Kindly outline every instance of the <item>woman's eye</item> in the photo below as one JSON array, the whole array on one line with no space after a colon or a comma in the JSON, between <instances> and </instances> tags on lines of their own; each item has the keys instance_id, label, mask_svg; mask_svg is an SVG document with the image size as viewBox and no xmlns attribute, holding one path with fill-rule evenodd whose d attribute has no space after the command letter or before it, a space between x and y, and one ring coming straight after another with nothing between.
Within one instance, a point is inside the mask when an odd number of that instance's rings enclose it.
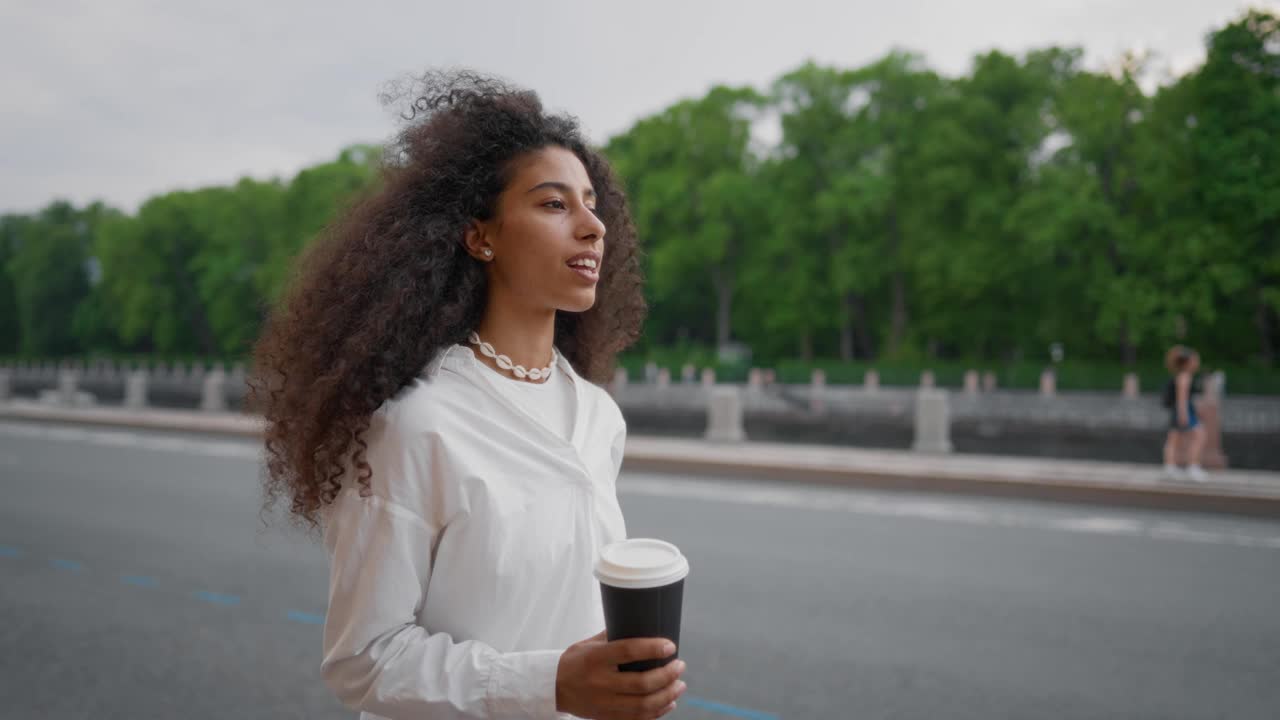
<instances>
[{"instance_id":1,"label":"woman's eye","mask_svg":"<svg viewBox=\"0 0 1280 720\"><path fill-rule=\"evenodd\" d=\"M547 207L553 207L557 209L566 209L565 204L560 200L553 200L543 204Z\"/></svg>"}]
</instances>

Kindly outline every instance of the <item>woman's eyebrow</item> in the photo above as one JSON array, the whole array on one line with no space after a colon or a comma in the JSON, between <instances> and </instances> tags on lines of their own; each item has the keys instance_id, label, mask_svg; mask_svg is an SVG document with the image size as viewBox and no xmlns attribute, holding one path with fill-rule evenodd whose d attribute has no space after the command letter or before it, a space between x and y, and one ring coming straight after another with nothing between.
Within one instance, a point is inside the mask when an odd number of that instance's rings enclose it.
<instances>
[{"instance_id":1,"label":"woman's eyebrow","mask_svg":"<svg viewBox=\"0 0 1280 720\"><path fill-rule=\"evenodd\" d=\"M548 181L539 184L528 190L526 194L532 193L539 190L549 188L557 190L563 193L571 195L573 191L569 185L565 183L557 181ZM592 199L596 198L596 194L593 189L587 188L584 195Z\"/></svg>"}]
</instances>

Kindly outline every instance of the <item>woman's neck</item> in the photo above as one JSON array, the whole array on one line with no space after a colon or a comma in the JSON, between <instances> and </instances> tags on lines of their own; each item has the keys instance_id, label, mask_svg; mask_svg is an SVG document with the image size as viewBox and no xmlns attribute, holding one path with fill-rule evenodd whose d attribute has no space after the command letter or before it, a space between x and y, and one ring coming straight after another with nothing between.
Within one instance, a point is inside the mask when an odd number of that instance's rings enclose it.
<instances>
[{"instance_id":1,"label":"woman's neck","mask_svg":"<svg viewBox=\"0 0 1280 720\"><path fill-rule=\"evenodd\" d=\"M521 312L513 309L510 304L490 302L476 330L481 340L492 345L497 354L508 356L514 365L521 365L528 370L545 367L551 362L555 325L555 311ZM488 358L474 348L481 361L503 373L493 358Z\"/></svg>"}]
</instances>

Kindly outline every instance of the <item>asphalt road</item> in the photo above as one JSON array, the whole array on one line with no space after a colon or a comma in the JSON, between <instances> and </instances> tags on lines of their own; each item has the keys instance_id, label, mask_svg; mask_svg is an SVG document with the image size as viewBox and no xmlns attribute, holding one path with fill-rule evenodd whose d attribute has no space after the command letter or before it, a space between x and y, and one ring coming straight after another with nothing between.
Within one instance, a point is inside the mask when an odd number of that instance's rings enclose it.
<instances>
[{"instance_id":1,"label":"asphalt road","mask_svg":"<svg viewBox=\"0 0 1280 720\"><path fill-rule=\"evenodd\" d=\"M1280 523L1224 517L802 487L792 484L624 474L619 495L631 537L660 537L679 544L691 561L681 646L690 689L673 717L688 720L827 718L1280 718ZM329 695L317 673L327 571L321 545L279 525L264 529L259 517L257 449L247 441L174 433L150 433L0 422L0 718L352 718Z\"/></svg>"}]
</instances>

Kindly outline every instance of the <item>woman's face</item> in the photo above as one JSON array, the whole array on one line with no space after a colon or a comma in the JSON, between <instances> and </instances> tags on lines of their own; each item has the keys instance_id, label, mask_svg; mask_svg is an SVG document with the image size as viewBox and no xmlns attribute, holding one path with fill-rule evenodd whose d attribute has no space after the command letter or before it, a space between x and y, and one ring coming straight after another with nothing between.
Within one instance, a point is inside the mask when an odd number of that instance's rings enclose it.
<instances>
[{"instance_id":1,"label":"woman's face","mask_svg":"<svg viewBox=\"0 0 1280 720\"><path fill-rule=\"evenodd\" d=\"M595 214L596 196L586 170L576 155L562 147L549 147L528 154L514 161L510 181L499 197L494 218L477 224L477 231L468 234L468 246L473 256L489 262L491 292L534 310L584 312L594 305L600 268L603 262L605 226ZM492 249L492 256L484 256L485 247Z\"/></svg>"}]
</instances>

